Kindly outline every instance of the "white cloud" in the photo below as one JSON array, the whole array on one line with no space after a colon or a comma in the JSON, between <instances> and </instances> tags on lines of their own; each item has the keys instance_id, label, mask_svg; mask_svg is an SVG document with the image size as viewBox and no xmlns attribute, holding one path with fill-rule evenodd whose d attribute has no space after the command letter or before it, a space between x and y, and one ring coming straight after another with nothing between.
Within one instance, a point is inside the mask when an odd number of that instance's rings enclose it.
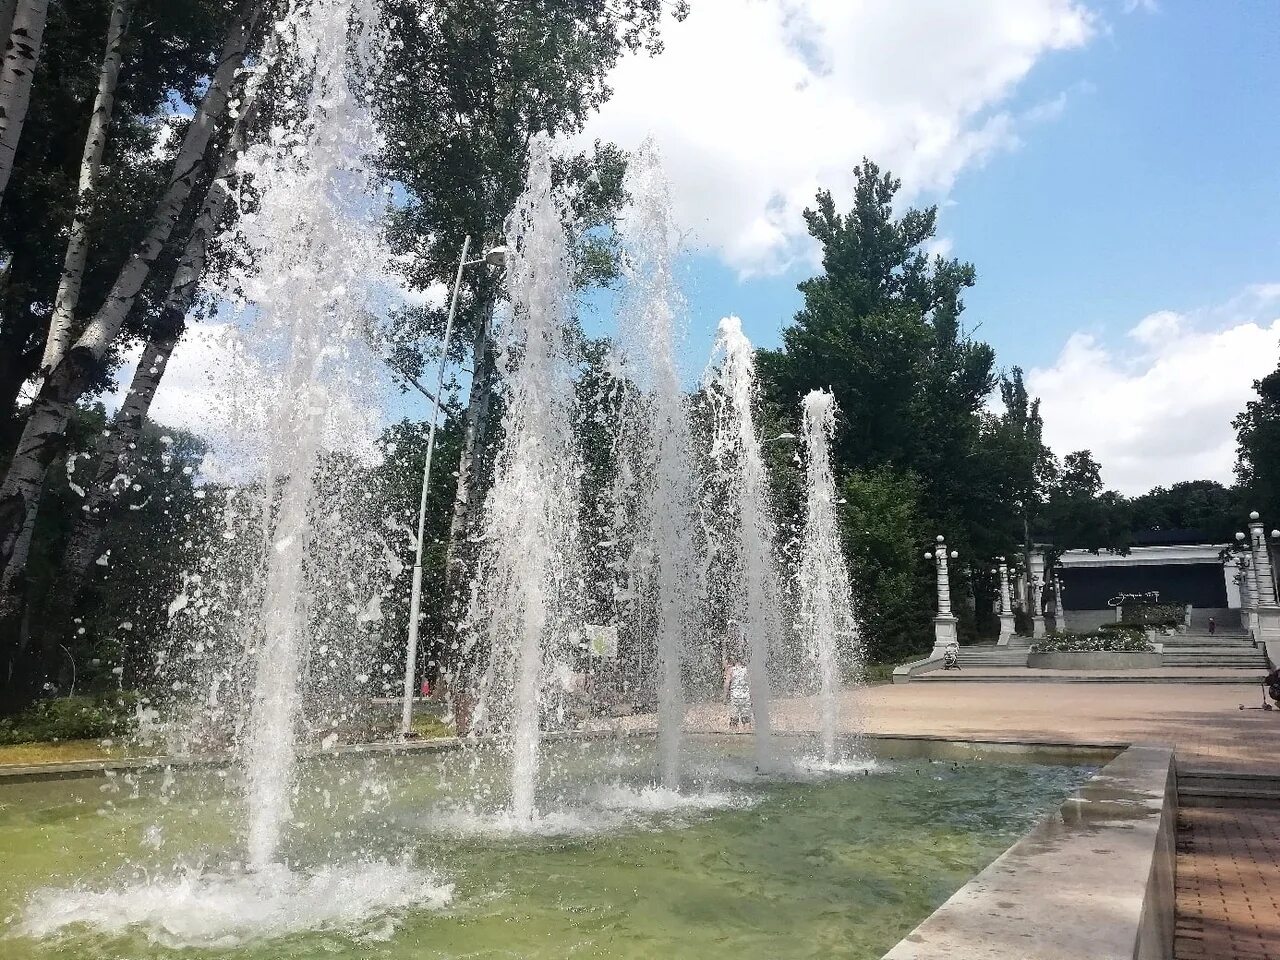
<instances>
[{"instance_id":1,"label":"white cloud","mask_svg":"<svg viewBox=\"0 0 1280 960\"><path fill-rule=\"evenodd\" d=\"M1231 483L1236 441L1231 422L1253 396L1252 383L1275 369L1280 351L1280 286L1255 286L1220 307L1186 313L1160 311L1144 317L1127 332L1131 345L1110 348L1090 333L1073 333L1052 366L1029 371L1028 391L1041 397L1047 443L1060 456L1078 449L1090 448L1102 466L1104 483L1127 494L1139 494L1156 485L1206 478Z\"/></svg>"},{"instance_id":2,"label":"white cloud","mask_svg":"<svg viewBox=\"0 0 1280 960\"><path fill-rule=\"evenodd\" d=\"M633 149L651 132L665 153L679 221L692 230L694 243L713 249L742 273L773 271L813 254L800 214L819 187L829 187L841 201L849 199L852 167L865 153L903 178L905 200L924 192L945 193L960 172L998 151L1016 147L1020 125L1051 119L1067 105L1061 96L1019 115L1008 99L1033 66L1049 52L1080 47L1096 32L1092 16L1077 0L924 0L857 3L846 0L698 0L685 23L667 25L665 53L656 58L633 56L622 60L609 80L616 93L586 132Z\"/></svg>"},{"instance_id":3,"label":"white cloud","mask_svg":"<svg viewBox=\"0 0 1280 960\"><path fill-rule=\"evenodd\" d=\"M173 352L149 411L149 419L167 427L201 433L208 420L211 400L224 389L227 377L235 365L235 350L231 325L224 323L192 323ZM117 388L112 395L102 398L109 410L119 409L143 347L139 342L131 348L124 364L117 375Z\"/></svg>"}]
</instances>

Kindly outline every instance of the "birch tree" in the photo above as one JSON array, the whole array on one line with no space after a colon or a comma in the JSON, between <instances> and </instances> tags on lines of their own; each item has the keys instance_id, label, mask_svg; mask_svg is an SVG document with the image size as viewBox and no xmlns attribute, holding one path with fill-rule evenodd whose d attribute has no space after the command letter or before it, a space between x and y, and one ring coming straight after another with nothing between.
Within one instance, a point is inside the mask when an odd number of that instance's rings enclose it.
<instances>
[{"instance_id":1,"label":"birch tree","mask_svg":"<svg viewBox=\"0 0 1280 960\"><path fill-rule=\"evenodd\" d=\"M206 92L183 138L166 188L151 217L144 238L119 273L104 303L44 382L30 410L19 442L0 488L0 563L7 572L28 512L36 503L45 469L58 453L69 413L86 388L95 370L121 331L127 317L162 252L205 166L207 151L216 128L226 113L230 92L266 4L257 0L244 0L234 20ZM0 597L0 623L13 613L14 597L10 594Z\"/></svg>"},{"instance_id":2,"label":"birch tree","mask_svg":"<svg viewBox=\"0 0 1280 960\"><path fill-rule=\"evenodd\" d=\"M13 15L12 25L0 70L0 204L2 204L13 167L13 162L27 113L36 66L40 56L44 30L48 12L49 0L17 0Z\"/></svg>"},{"instance_id":3,"label":"birch tree","mask_svg":"<svg viewBox=\"0 0 1280 960\"><path fill-rule=\"evenodd\" d=\"M89 225L90 205L98 183L108 133L113 113L116 89L121 67L121 51L133 0L114 0L109 21L105 52L82 158L78 184L77 203L71 226L63 268L41 365L41 372L47 374L62 358L70 341L89 250Z\"/></svg>"},{"instance_id":4,"label":"birch tree","mask_svg":"<svg viewBox=\"0 0 1280 960\"><path fill-rule=\"evenodd\" d=\"M124 400L109 428L99 437L93 457L95 473L65 549L45 630L52 637L65 632L88 571L100 554L105 529L123 495L133 486L133 454L139 448L143 427L173 351L186 330L186 317L196 301L212 241L227 209L237 157L244 144L244 130L253 112L249 108L239 116L217 171L189 233L165 301L154 322Z\"/></svg>"},{"instance_id":5,"label":"birch tree","mask_svg":"<svg viewBox=\"0 0 1280 960\"><path fill-rule=\"evenodd\" d=\"M50 4L41 56L11 180L0 215L0 433L0 476L18 441L33 392L27 386L38 377L67 250L69 232L78 207L80 173L114 0L58 0ZM141 237L156 202L166 186L181 133L174 139L168 118L176 101L198 105L217 60L234 11L222 0L130 0L132 29L126 32L110 130L95 191L88 222L89 250L75 321L81 323L99 308L125 261ZM126 325L128 335L146 335L144 317L162 302L170 279L154 277ZM90 391L106 388L118 351L111 351ZM177 258L173 247L165 258L166 272Z\"/></svg>"}]
</instances>

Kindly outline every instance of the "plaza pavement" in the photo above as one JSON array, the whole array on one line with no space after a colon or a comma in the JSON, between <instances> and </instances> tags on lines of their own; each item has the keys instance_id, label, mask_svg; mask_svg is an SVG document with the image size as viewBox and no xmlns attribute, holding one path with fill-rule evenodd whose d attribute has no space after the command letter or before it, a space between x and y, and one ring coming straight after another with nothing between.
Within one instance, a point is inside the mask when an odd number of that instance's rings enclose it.
<instances>
[{"instance_id":1,"label":"plaza pavement","mask_svg":"<svg viewBox=\"0 0 1280 960\"><path fill-rule=\"evenodd\" d=\"M1259 684L1125 683L1033 683L972 681L961 683L917 683L875 686L842 694L842 716L849 730L859 725L872 734L1088 743L1152 741L1174 743L1181 766L1280 775L1280 711L1240 710L1239 705L1257 706L1261 701ZM809 697L777 700L771 710L778 731L803 731L817 728L816 701ZM725 710L719 703L691 706L686 722L690 729L727 730Z\"/></svg>"}]
</instances>

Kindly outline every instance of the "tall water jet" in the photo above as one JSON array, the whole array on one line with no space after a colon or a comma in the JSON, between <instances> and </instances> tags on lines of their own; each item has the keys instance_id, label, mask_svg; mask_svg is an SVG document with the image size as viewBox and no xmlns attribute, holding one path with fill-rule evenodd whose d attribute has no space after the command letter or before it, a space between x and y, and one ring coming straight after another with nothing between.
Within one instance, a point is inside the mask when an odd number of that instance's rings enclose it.
<instances>
[{"instance_id":1,"label":"tall water jet","mask_svg":"<svg viewBox=\"0 0 1280 960\"><path fill-rule=\"evenodd\" d=\"M862 671L853 611L849 571L841 548L836 510L837 501L828 445L834 434L837 408L833 394L823 390L812 390L801 401L803 438L806 455L806 508L798 573L800 620L809 664L813 672L819 700L822 759L827 765L836 761L836 739L840 724L840 699L842 650L850 659L848 671L860 680Z\"/></svg>"},{"instance_id":2,"label":"tall water jet","mask_svg":"<svg viewBox=\"0 0 1280 960\"><path fill-rule=\"evenodd\" d=\"M695 566L692 540L694 491L689 420L676 357L678 341L677 318L683 306L673 272L678 239L670 217L671 201L660 155L652 140L646 140L630 161L626 187L633 203L622 226L626 252L625 276L628 282L620 332L627 368L639 392L634 474L639 495L635 514L647 528L633 533L650 550L654 565L657 640L654 670L657 689L659 765L662 784L673 789L680 785L681 734L685 708L682 669L691 612Z\"/></svg>"},{"instance_id":3,"label":"tall water jet","mask_svg":"<svg viewBox=\"0 0 1280 960\"><path fill-rule=\"evenodd\" d=\"M732 543L734 589L741 628L745 638L757 764L763 770L773 765L770 695L769 650L780 629L780 593L775 556L776 524L771 508L767 478L754 412L757 395L753 346L742 332L740 319L732 315L720 321L707 377L714 418L711 459L724 484L734 528L727 539Z\"/></svg>"},{"instance_id":4,"label":"tall water jet","mask_svg":"<svg viewBox=\"0 0 1280 960\"><path fill-rule=\"evenodd\" d=\"M238 168L246 187L237 232L247 267L240 286L251 307L254 355L274 387L266 394L259 529L252 535L261 545L260 593L248 640L255 657L246 748L247 853L250 866L260 869L278 861L282 826L289 820L302 698L301 678L309 646L325 606L318 598L318 547L333 553L332 542L322 543L321 527L333 522L316 486L321 454L351 428L345 417L361 407L359 372L368 352L361 337L369 315L377 312L374 285L388 259L379 241L382 209L365 163L377 144L377 133L349 75L352 67L371 65L378 14L377 0L314 0L290 6L275 26L284 55L279 102L284 107L267 141L245 151Z\"/></svg>"},{"instance_id":5,"label":"tall water jet","mask_svg":"<svg viewBox=\"0 0 1280 960\"><path fill-rule=\"evenodd\" d=\"M502 733L510 752L511 813L519 826L530 823L536 815L535 790L540 758L541 712L560 663L579 634L577 540L579 475L572 427L574 400L567 321L571 289L571 263L564 223L568 212L553 185L549 146L534 145L527 184L506 224L508 314L501 318L495 333L502 359L504 413L502 442L496 459L493 485L485 503L481 551L477 564L472 603L464 629L483 664L478 679L475 727Z\"/></svg>"}]
</instances>

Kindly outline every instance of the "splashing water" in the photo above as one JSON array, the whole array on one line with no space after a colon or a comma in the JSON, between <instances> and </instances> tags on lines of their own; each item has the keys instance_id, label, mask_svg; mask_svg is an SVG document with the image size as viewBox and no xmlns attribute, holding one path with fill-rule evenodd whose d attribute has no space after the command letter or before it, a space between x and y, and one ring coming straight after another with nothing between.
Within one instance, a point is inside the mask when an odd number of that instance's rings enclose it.
<instances>
[{"instance_id":1,"label":"splashing water","mask_svg":"<svg viewBox=\"0 0 1280 960\"><path fill-rule=\"evenodd\" d=\"M740 319L732 315L720 321L707 377L714 406L714 420L711 459L727 484L728 497L736 526L736 538L731 539L736 556L732 566L737 579L735 590L746 647L757 765L763 770L774 766L770 710L771 690L769 659L771 644L780 631L779 610L780 589L774 553L776 532L767 486L767 477L753 411L757 393L753 347L742 331Z\"/></svg>"},{"instance_id":2,"label":"splashing water","mask_svg":"<svg viewBox=\"0 0 1280 960\"><path fill-rule=\"evenodd\" d=\"M836 764L836 739L840 724L840 696L842 652L850 657L846 669L859 681L862 675L861 656L853 614L849 574L840 543L834 483L830 460L829 445L834 432L837 409L834 397L828 392L814 389L801 402L803 436L806 453L806 512L798 574L800 617L808 659L814 674L819 699L822 759L825 765Z\"/></svg>"},{"instance_id":3,"label":"splashing water","mask_svg":"<svg viewBox=\"0 0 1280 960\"><path fill-rule=\"evenodd\" d=\"M631 159L626 187L633 205L624 226L627 254L628 293L620 329L629 368L642 395L637 414L643 421L633 471L639 487L636 515L648 529L637 532L656 562L657 659L654 667L658 698L658 739L661 782L670 789L679 787L681 727L684 719L682 664L693 601L692 592L695 569L692 538L694 494L690 427L676 359L677 340L676 317L682 305L673 273L677 237L670 216L669 189L656 146L648 139Z\"/></svg>"},{"instance_id":4,"label":"splashing water","mask_svg":"<svg viewBox=\"0 0 1280 960\"><path fill-rule=\"evenodd\" d=\"M581 627L577 581L578 470L572 429L574 397L566 326L571 285L571 265L564 225L566 210L552 183L551 158L547 144L535 144L527 185L506 225L507 291L512 310L495 332L504 358L505 399L504 436L495 467L494 483L484 506L483 545L477 565L472 604L464 629L485 667L477 682L476 729L488 728L504 734L511 754L511 811L521 823L535 818L535 786L539 764L542 707Z\"/></svg>"},{"instance_id":5,"label":"splashing water","mask_svg":"<svg viewBox=\"0 0 1280 960\"><path fill-rule=\"evenodd\" d=\"M284 91L292 124L274 128L267 142L248 149L238 167L253 191L253 205L243 211L238 228L252 268L243 285L255 308L254 345L262 366L278 377L267 412L260 535L263 546L263 590L252 638L257 648L247 748L248 862L258 869L277 860L283 824L288 821L302 697L300 679L316 606L313 558L330 513L320 513L317 473L321 455L345 411L353 409L365 350L361 337L366 318L374 309L372 283L388 260L377 230L382 207L369 199L376 194L364 158L377 147L377 133L351 82L351 62L370 65L379 13L375 0L317 0L292 7L275 26L293 63Z\"/></svg>"}]
</instances>

